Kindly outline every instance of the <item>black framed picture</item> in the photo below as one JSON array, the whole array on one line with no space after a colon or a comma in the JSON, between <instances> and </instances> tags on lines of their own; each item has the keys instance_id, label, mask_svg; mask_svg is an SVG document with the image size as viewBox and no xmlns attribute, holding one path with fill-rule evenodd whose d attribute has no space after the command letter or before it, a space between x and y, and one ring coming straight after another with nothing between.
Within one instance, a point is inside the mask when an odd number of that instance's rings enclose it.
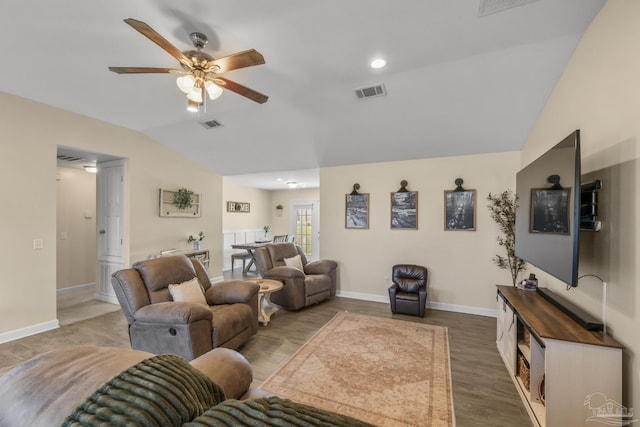
<instances>
[{"instance_id":1,"label":"black framed picture","mask_svg":"<svg viewBox=\"0 0 640 427\"><path fill-rule=\"evenodd\" d=\"M571 188L565 188L561 189L531 189L530 233L546 233L569 234L569 207L571 192Z\"/></svg>"},{"instance_id":2,"label":"black framed picture","mask_svg":"<svg viewBox=\"0 0 640 427\"><path fill-rule=\"evenodd\" d=\"M418 229L418 192L410 191L400 192L391 193L391 229Z\"/></svg>"},{"instance_id":3,"label":"black framed picture","mask_svg":"<svg viewBox=\"0 0 640 427\"><path fill-rule=\"evenodd\" d=\"M475 231L476 227L475 223L476 211L475 206L476 190L451 191L445 190L444 195L444 230L456 230Z\"/></svg>"},{"instance_id":4,"label":"black framed picture","mask_svg":"<svg viewBox=\"0 0 640 427\"><path fill-rule=\"evenodd\" d=\"M346 194L345 199L345 228L350 229L369 229L369 193L364 193L362 194Z\"/></svg>"}]
</instances>

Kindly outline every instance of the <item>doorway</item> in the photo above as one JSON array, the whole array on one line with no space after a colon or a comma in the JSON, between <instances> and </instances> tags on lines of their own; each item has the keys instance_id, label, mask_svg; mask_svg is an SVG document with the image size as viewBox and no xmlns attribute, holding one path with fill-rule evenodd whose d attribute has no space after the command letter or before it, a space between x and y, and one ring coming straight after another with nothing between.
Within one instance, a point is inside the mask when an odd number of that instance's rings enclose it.
<instances>
[{"instance_id":1,"label":"doorway","mask_svg":"<svg viewBox=\"0 0 640 427\"><path fill-rule=\"evenodd\" d=\"M305 255L310 262L319 259L320 239L320 224L319 220L320 204L318 200L309 201L309 200L291 201L290 235L294 235L296 244L302 248Z\"/></svg>"},{"instance_id":2,"label":"doorway","mask_svg":"<svg viewBox=\"0 0 640 427\"><path fill-rule=\"evenodd\" d=\"M101 153L90 152L70 147L58 146L57 159L58 168L56 202L57 207L56 230L56 271L57 317L61 325L101 315L111 311L120 310L109 282L107 293L103 292L104 280L100 273L100 265L98 261L98 248L101 242L97 224L101 223L99 197L114 199L111 189L99 184L99 175L94 168L98 165L116 162L123 166L125 160ZM124 173L119 184L124 187ZM123 255L120 265L125 266ZM124 248L124 235L121 241Z\"/></svg>"}]
</instances>

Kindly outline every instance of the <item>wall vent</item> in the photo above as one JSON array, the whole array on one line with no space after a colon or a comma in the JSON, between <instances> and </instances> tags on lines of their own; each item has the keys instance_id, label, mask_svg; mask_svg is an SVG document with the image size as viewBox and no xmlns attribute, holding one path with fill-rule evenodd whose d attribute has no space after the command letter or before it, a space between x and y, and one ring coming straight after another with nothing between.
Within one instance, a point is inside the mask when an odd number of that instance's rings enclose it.
<instances>
[{"instance_id":1,"label":"wall vent","mask_svg":"<svg viewBox=\"0 0 640 427\"><path fill-rule=\"evenodd\" d=\"M478 15L480 17L504 11L505 10L537 1L539 0L480 0Z\"/></svg>"},{"instance_id":2,"label":"wall vent","mask_svg":"<svg viewBox=\"0 0 640 427\"><path fill-rule=\"evenodd\" d=\"M354 90L357 98L361 99L374 97L385 96L387 95L386 89L384 84L377 84L371 86L360 88Z\"/></svg>"},{"instance_id":3,"label":"wall vent","mask_svg":"<svg viewBox=\"0 0 640 427\"><path fill-rule=\"evenodd\" d=\"M209 121L200 122L202 126L208 129L209 129L222 126L222 124L216 120L207 120Z\"/></svg>"},{"instance_id":4,"label":"wall vent","mask_svg":"<svg viewBox=\"0 0 640 427\"><path fill-rule=\"evenodd\" d=\"M85 158L68 155L58 154L57 157L58 160L66 161L71 162L78 162L87 160Z\"/></svg>"}]
</instances>

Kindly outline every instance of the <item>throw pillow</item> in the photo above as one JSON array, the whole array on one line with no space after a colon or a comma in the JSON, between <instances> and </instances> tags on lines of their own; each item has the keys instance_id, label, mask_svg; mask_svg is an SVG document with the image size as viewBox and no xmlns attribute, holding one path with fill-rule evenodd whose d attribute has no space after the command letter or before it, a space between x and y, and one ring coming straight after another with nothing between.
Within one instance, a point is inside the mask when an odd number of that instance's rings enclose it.
<instances>
[{"instance_id":1,"label":"throw pillow","mask_svg":"<svg viewBox=\"0 0 640 427\"><path fill-rule=\"evenodd\" d=\"M178 284L170 284L168 288L173 300L179 302L194 302L208 305L201 287L196 276L192 279Z\"/></svg>"},{"instance_id":2,"label":"throw pillow","mask_svg":"<svg viewBox=\"0 0 640 427\"><path fill-rule=\"evenodd\" d=\"M293 267L303 272L304 272L304 268L302 264L301 258L300 254L290 258L284 258L285 265L288 266Z\"/></svg>"}]
</instances>

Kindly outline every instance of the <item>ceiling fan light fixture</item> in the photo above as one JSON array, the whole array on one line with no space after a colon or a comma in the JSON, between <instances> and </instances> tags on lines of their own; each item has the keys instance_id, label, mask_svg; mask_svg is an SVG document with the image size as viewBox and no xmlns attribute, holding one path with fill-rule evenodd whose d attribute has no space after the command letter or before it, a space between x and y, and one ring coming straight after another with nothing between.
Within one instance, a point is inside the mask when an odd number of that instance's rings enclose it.
<instances>
[{"instance_id":1,"label":"ceiling fan light fixture","mask_svg":"<svg viewBox=\"0 0 640 427\"><path fill-rule=\"evenodd\" d=\"M187 75L178 77L176 80L177 85L180 90L185 93L188 94L192 91L194 87L196 82L195 77L190 74Z\"/></svg>"},{"instance_id":2,"label":"ceiling fan light fixture","mask_svg":"<svg viewBox=\"0 0 640 427\"><path fill-rule=\"evenodd\" d=\"M192 101L196 102L199 104L203 102L203 98L202 89L200 88L195 88L187 94L187 98Z\"/></svg>"},{"instance_id":3,"label":"ceiling fan light fixture","mask_svg":"<svg viewBox=\"0 0 640 427\"><path fill-rule=\"evenodd\" d=\"M199 102L194 101L190 99L188 99L187 108L186 106L187 111L192 112L198 112L200 104Z\"/></svg>"},{"instance_id":4,"label":"ceiling fan light fixture","mask_svg":"<svg viewBox=\"0 0 640 427\"><path fill-rule=\"evenodd\" d=\"M214 100L221 96L223 90L212 81L208 80L205 83L205 88L207 92L210 99Z\"/></svg>"}]
</instances>

